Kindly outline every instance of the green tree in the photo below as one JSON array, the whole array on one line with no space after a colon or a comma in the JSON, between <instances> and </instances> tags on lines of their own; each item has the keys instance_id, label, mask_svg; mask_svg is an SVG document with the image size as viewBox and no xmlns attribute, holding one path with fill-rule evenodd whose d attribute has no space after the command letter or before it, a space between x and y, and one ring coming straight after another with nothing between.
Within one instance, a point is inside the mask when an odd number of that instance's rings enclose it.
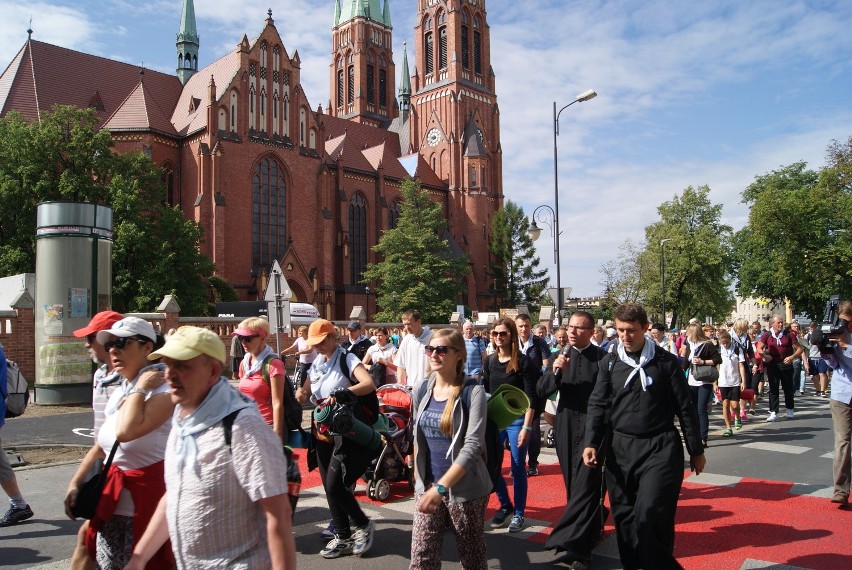
<instances>
[{"instance_id":1,"label":"green tree","mask_svg":"<svg viewBox=\"0 0 852 570\"><path fill-rule=\"evenodd\" d=\"M619 257L615 260L610 260L601 266L602 279L601 284L606 292L606 299L615 306L625 303L637 303L644 304L648 295L646 279L642 278L649 272L644 270L641 264L644 247L627 238L620 247Z\"/></svg>"},{"instance_id":2,"label":"green tree","mask_svg":"<svg viewBox=\"0 0 852 570\"><path fill-rule=\"evenodd\" d=\"M120 311L151 311L166 293L176 295L185 314L206 314L209 293L206 281L214 269L210 259L198 252L202 237L200 226L183 218L180 211L164 204L165 192L159 168L141 153L116 154L112 150L112 140L108 131L97 129L97 117L93 111L58 105L52 112L42 114L40 122L28 123L15 112L0 120L0 203L5 204L0 211L0 274L7 275L35 271L35 224L37 204L44 201L63 200L97 203L112 207L114 212L113 283L113 308Z\"/></svg>"},{"instance_id":3,"label":"green tree","mask_svg":"<svg viewBox=\"0 0 852 570\"><path fill-rule=\"evenodd\" d=\"M535 314L540 305L542 296L547 286L546 271L539 268L540 261L536 254L533 242L527 233L530 224L521 207L511 201L507 201L502 209L497 212L492 221L492 236L489 246L495 261L492 267L494 274L499 307L513 308L521 304L527 304L531 314Z\"/></svg>"},{"instance_id":4,"label":"green tree","mask_svg":"<svg viewBox=\"0 0 852 570\"><path fill-rule=\"evenodd\" d=\"M852 293L852 237L849 233L852 208L852 142L851 138L844 143L834 141L828 146L826 166L818 172L808 169L805 162L797 162L759 176L742 192L743 202L750 205L748 224L736 234L734 241L735 258L738 269L737 291L744 296L754 295L775 299L789 298L796 312L804 312L813 317L821 316L826 301L831 294L838 293L847 299Z\"/></svg>"},{"instance_id":5,"label":"green tree","mask_svg":"<svg viewBox=\"0 0 852 570\"><path fill-rule=\"evenodd\" d=\"M469 271L469 262L466 254L454 255L447 240L442 235L448 226L440 204L433 202L416 181L408 178L401 186L402 199L399 219L396 227L385 232L373 250L383 258L379 263L369 264L364 274L363 283L375 282L377 290L377 304L383 309L374 317L378 321L397 321L405 310L414 309L419 311L424 322L447 322L457 303Z\"/></svg>"},{"instance_id":6,"label":"green tree","mask_svg":"<svg viewBox=\"0 0 852 570\"><path fill-rule=\"evenodd\" d=\"M707 315L721 321L734 307L735 303L731 289L733 268L731 251L732 228L721 223L722 204L712 204L709 198L710 188L706 185L696 188L688 187L679 195L657 207L661 219L645 228L646 247L636 262L643 269L642 276L644 301L650 314L658 314L655 309L661 306L661 239L671 239L665 245L665 258L666 312L672 314L670 324L694 317L702 319Z\"/></svg>"}]
</instances>

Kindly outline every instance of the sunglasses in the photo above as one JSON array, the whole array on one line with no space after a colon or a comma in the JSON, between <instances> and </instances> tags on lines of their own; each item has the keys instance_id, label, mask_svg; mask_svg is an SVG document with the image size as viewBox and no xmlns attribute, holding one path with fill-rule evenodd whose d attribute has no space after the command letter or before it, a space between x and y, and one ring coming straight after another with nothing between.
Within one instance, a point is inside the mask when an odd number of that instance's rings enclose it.
<instances>
[{"instance_id":1,"label":"sunglasses","mask_svg":"<svg viewBox=\"0 0 852 570\"><path fill-rule=\"evenodd\" d=\"M240 342L249 342L254 339L258 337L260 335L252 335L248 336L236 335Z\"/></svg>"},{"instance_id":2,"label":"sunglasses","mask_svg":"<svg viewBox=\"0 0 852 570\"><path fill-rule=\"evenodd\" d=\"M124 349L128 342L133 341L143 344L146 342L152 342L148 339L141 339L134 337L120 337L112 341L110 341L104 344L104 348L108 351L112 350L113 348L120 349Z\"/></svg>"},{"instance_id":3,"label":"sunglasses","mask_svg":"<svg viewBox=\"0 0 852 570\"><path fill-rule=\"evenodd\" d=\"M490 333L492 337L497 337L502 338L506 337L509 333L508 331L491 331L491 333Z\"/></svg>"},{"instance_id":4,"label":"sunglasses","mask_svg":"<svg viewBox=\"0 0 852 570\"><path fill-rule=\"evenodd\" d=\"M430 356L434 353L441 357L446 356L450 350L455 350L453 347L441 345L442 346L434 346L428 345L423 348L428 356Z\"/></svg>"}]
</instances>

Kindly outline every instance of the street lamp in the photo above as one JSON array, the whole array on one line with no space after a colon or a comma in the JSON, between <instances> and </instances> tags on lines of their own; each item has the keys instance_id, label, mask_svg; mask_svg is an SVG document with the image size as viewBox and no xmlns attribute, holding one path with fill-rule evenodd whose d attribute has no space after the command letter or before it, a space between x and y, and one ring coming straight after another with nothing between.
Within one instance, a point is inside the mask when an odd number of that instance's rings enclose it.
<instances>
[{"instance_id":1,"label":"street lamp","mask_svg":"<svg viewBox=\"0 0 852 570\"><path fill-rule=\"evenodd\" d=\"M665 294L666 292L665 285L665 243L670 241L674 238L665 238L660 241L661 253L661 304L662 312L661 312L663 323L666 326Z\"/></svg>"},{"instance_id":2,"label":"street lamp","mask_svg":"<svg viewBox=\"0 0 852 570\"><path fill-rule=\"evenodd\" d=\"M559 117L563 111L575 103L589 101L598 95L594 90L590 89L578 95L573 101L572 101L557 111L557 103L553 101L553 136L554 158L554 208L551 209L548 207L553 215L553 226L552 231L555 243L554 251L556 259L557 314L560 318L561 325L561 313L563 306L560 265L559 260L559 240L560 236L559 221L559 214L558 163L558 147L557 142L559 131ZM537 229L535 222L535 212L533 218L533 223L531 230ZM531 232L530 234L531 239L536 239L540 233L540 229L538 229L538 233L534 238Z\"/></svg>"},{"instance_id":3,"label":"street lamp","mask_svg":"<svg viewBox=\"0 0 852 570\"><path fill-rule=\"evenodd\" d=\"M555 210L547 205L541 205L534 210L531 219L531 224L526 232L532 241L536 241L540 237L542 230L537 224L535 220L546 225L550 228L554 243L554 260L556 267L557 305L557 317L560 317L562 295L560 277L561 273L560 269L559 238L555 231L555 227L558 227L558 216ZM550 213L550 221L543 217L546 213Z\"/></svg>"}]
</instances>

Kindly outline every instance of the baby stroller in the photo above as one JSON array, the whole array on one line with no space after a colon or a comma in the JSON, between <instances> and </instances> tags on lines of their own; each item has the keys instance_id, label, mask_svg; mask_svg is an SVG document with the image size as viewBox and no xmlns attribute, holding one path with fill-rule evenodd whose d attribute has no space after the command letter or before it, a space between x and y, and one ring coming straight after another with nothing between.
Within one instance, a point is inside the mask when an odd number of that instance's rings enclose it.
<instances>
[{"instance_id":1,"label":"baby stroller","mask_svg":"<svg viewBox=\"0 0 852 570\"><path fill-rule=\"evenodd\" d=\"M390 493L390 483L407 480L412 490L414 489L414 470L405 457L413 453L413 436L411 422L411 393L409 387L398 384L389 384L377 388L380 412L387 418L388 429L381 431L385 444L379 455L368 468L363 477L367 484L367 495L370 499L385 501Z\"/></svg>"}]
</instances>

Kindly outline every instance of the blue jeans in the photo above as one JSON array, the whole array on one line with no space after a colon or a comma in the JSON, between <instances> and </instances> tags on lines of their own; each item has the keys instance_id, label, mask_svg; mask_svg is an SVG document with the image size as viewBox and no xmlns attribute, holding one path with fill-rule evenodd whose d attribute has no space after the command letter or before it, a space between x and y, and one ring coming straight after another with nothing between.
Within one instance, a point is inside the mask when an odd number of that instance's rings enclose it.
<instances>
[{"instance_id":1,"label":"blue jeans","mask_svg":"<svg viewBox=\"0 0 852 570\"><path fill-rule=\"evenodd\" d=\"M524 415L500 433L500 449L503 450L503 445L508 439L511 456L511 472L513 480L514 496L514 510L516 515L524 516L527 497L528 479L526 465L527 444L523 447L518 447L518 437L524 422ZM508 490L505 479L502 475L497 478L495 491L502 507L509 507L513 504L509 497Z\"/></svg>"},{"instance_id":2,"label":"blue jeans","mask_svg":"<svg viewBox=\"0 0 852 570\"><path fill-rule=\"evenodd\" d=\"M706 383L701 386L689 386L692 403L697 409L701 439L706 442L708 440L709 426L709 421L708 404L712 401L714 393L713 388L713 384Z\"/></svg>"}]
</instances>

